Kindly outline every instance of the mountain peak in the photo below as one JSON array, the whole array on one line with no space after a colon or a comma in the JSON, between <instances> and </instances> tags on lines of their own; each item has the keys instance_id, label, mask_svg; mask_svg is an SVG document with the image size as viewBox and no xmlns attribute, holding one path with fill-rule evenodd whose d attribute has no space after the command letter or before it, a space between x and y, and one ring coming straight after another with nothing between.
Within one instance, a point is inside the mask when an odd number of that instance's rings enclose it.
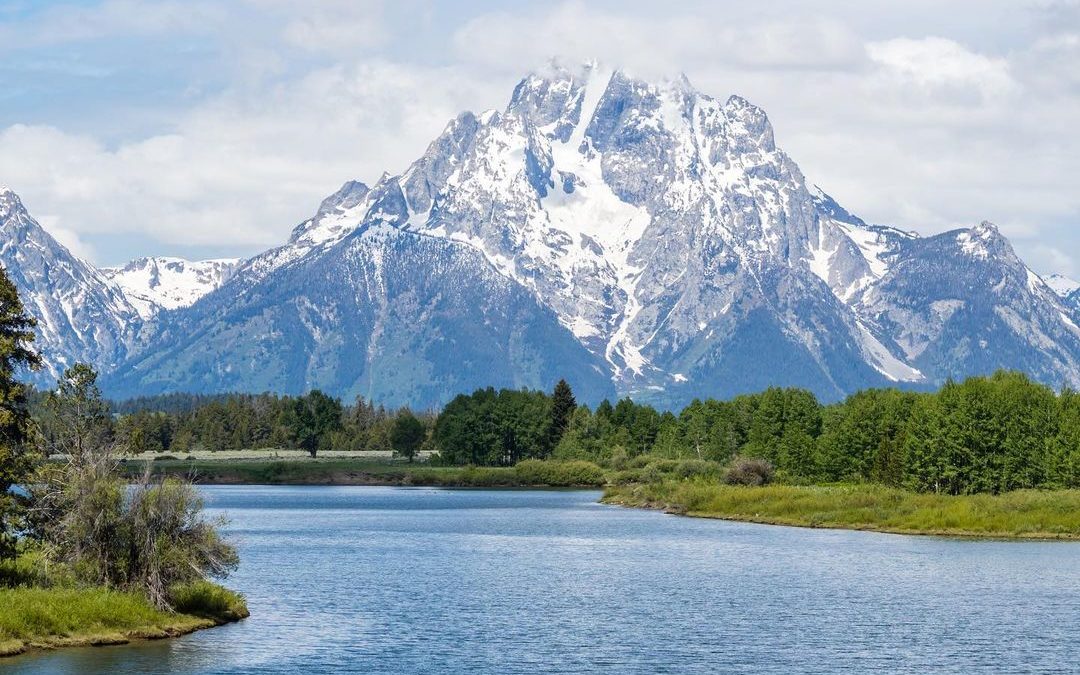
<instances>
[{"instance_id":1,"label":"mountain peak","mask_svg":"<svg viewBox=\"0 0 1080 675\"><path fill-rule=\"evenodd\" d=\"M1062 274L1051 274L1044 277L1046 283L1060 298L1066 298L1080 288L1080 282Z\"/></svg>"},{"instance_id":2,"label":"mountain peak","mask_svg":"<svg viewBox=\"0 0 1080 675\"><path fill-rule=\"evenodd\" d=\"M6 219L13 214L21 212L25 212L25 208L17 194L12 190L5 186L0 186L0 219Z\"/></svg>"}]
</instances>

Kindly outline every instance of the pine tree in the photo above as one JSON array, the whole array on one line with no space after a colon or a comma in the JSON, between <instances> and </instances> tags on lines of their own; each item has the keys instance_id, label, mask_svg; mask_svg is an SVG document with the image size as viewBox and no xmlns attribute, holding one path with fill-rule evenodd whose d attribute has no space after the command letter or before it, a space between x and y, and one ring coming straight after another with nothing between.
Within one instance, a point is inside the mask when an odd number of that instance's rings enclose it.
<instances>
[{"instance_id":1,"label":"pine tree","mask_svg":"<svg viewBox=\"0 0 1080 675\"><path fill-rule=\"evenodd\" d=\"M552 450L556 447L568 428L572 417L577 407L577 403L570 387L564 379L560 379L552 393L551 418L549 441L549 446Z\"/></svg>"},{"instance_id":2,"label":"pine tree","mask_svg":"<svg viewBox=\"0 0 1080 675\"><path fill-rule=\"evenodd\" d=\"M26 446L31 429L31 421L28 409L25 386L16 379L20 373L40 367L40 358L32 348L34 321L25 312L15 287L0 266L0 559L12 557L15 552L15 533L19 528L25 505L19 496L11 492L12 486L23 481L32 469Z\"/></svg>"}]
</instances>

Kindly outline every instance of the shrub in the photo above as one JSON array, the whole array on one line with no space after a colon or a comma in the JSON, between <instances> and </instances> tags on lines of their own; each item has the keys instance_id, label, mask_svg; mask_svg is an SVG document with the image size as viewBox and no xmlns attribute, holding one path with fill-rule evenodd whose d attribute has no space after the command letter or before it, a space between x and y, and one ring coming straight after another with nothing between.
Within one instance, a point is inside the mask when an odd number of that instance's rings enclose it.
<instances>
[{"instance_id":1,"label":"shrub","mask_svg":"<svg viewBox=\"0 0 1080 675\"><path fill-rule=\"evenodd\" d=\"M676 460L664 459L654 459L644 466L641 470L640 476L642 481L647 482L659 482L670 476L675 469L678 463Z\"/></svg>"},{"instance_id":2,"label":"shrub","mask_svg":"<svg viewBox=\"0 0 1080 675\"><path fill-rule=\"evenodd\" d=\"M767 460L756 458L737 458L727 470L724 477L725 482L731 485L758 486L766 485L772 481L774 472L773 466Z\"/></svg>"},{"instance_id":3,"label":"shrub","mask_svg":"<svg viewBox=\"0 0 1080 675\"><path fill-rule=\"evenodd\" d=\"M628 468L628 463L629 459L626 451L622 446L617 446L612 448L610 456L607 462L607 467L617 470L622 470Z\"/></svg>"},{"instance_id":4,"label":"shrub","mask_svg":"<svg viewBox=\"0 0 1080 675\"><path fill-rule=\"evenodd\" d=\"M580 460L563 462L532 460L524 460L513 467L519 483L533 485L543 485L556 487L601 486L606 482L604 471L597 465L591 462Z\"/></svg>"},{"instance_id":5,"label":"shrub","mask_svg":"<svg viewBox=\"0 0 1080 675\"><path fill-rule=\"evenodd\" d=\"M614 473L610 478L610 482L621 485L645 482L643 478L643 469L625 469Z\"/></svg>"},{"instance_id":6,"label":"shrub","mask_svg":"<svg viewBox=\"0 0 1080 675\"><path fill-rule=\"evenodd\" d=\"M505 486L510 484L510 473L508 469L493 467L466 466L461 472L458 479L461 486L476 487L488 487Z\"/></svg>"},{"instance_id":7,"label":"shrub","mask_svg":"<svg viewBox=\"0 0 1080 675\"><path fill-rule=\"evenodd\" d=\"M679 461L674 468L674 473L681 478L688 478L700 476L707 477L719 477L722 473L722 466L716 462L704 460L691 459L687 460Z\"/></svg>"}]
</instances>

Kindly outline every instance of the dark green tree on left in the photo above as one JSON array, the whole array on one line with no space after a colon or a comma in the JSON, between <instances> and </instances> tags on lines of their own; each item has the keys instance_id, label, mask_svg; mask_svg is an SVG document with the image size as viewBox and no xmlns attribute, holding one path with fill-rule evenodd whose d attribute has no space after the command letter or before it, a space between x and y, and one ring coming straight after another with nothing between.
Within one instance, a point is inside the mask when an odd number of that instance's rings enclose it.
<instances>
[{"instance_id":1,"label":"dark green tree on left","mask_svg":"<svg viewBox=\"0 0 1080 675\"><path fill-rule=\"evenodd\" d=\"M23 496L12 492L11 488L26 479L33 468L28 447L32 424L28 407L26 386L17 379L20 374L41 367L40 356L32 349L35 321L26 314L14 284L0 266L0 560L15 556L16 533L20 528L26 505Z\"/></svg>"},{"instance_id":2,"label":"dark green tree on left","mask_svg":"<svg viewBox=\"0 0 1080 675\"><path fill-rule=\"evenodd\" d=\"M560 379L554 388L552 396L551 419L549 434L549 451L555 448L567 430L577 406L576 400L570 386L564 379Z\"/></svg>"}]
</instances>

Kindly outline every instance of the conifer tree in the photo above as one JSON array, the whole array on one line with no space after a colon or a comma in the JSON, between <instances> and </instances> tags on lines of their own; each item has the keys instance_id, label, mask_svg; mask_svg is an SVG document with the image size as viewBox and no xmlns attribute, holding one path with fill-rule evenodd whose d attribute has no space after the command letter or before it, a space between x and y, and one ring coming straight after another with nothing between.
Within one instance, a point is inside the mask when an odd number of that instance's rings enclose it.
<instances>
[{"instance_id":1,"label":"conifer tree","mask_svg":"<svg viewBox=\"0 0 1080 675\"><path fill-rule=\"evenodd\" d=\"M552 450L556 447L569 426L573 414L577 407L577 403L570 387L564 379L560 379L554 388L552 396L551 421L549 439L549 446Z\"/></svg>"},{"instance_id":2,"label":"conifer tree","mask_svg":"<svg viewBox=\"0 0 1080 675\"><path fill-rule=\"evenodd\" d=\"M25 508L24 500L11 491L12 486L24 480L32 469L26 444L31 431L31 421L27 403L26 388L18 379L19 374L40 367L40 358L32 348L34 321L25 312L15 287L4 270L0 266L0 559L11 557L15 551L15 535Z\"/></svg>"}]
</instances>

